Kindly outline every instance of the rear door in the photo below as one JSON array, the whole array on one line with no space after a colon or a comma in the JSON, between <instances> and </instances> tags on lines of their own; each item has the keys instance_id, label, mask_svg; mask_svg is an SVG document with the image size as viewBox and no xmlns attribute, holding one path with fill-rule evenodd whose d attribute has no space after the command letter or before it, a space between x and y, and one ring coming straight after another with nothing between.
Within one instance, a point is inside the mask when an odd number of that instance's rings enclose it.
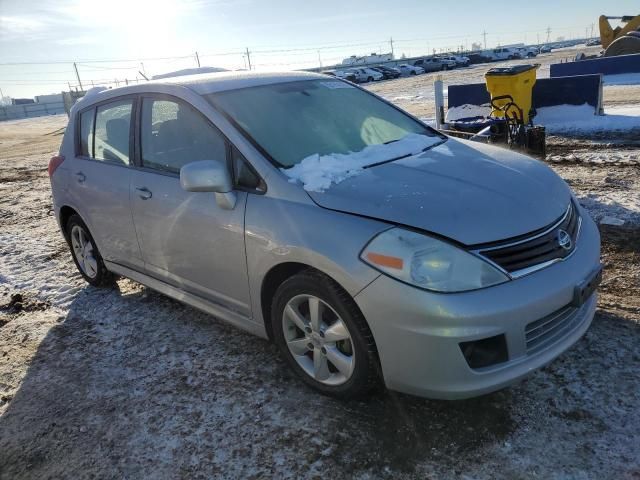
<instances>
[{"instance_id":1,"label":"rear door","mask_svg":"<svg viewBox=\"0 0 640 480\"><path fill-rule=\"evenodd\" d=\"M135 109L136 101L134 97L122 97L95 105L79 112L75 131L77 132L75 157L71 160L69 194L73 205L87 224L104 259L140 270L144 269L130 209L129 193L132 169L130 168L133 149L133 113Z\"/></svg>"},{"instance_id":2,"label":"rear door","mask_svg":"<svg viewBox=\"0 0 640 480\"><path fill-rule=\"evenodd\" d=\"M182 166L193 161L206 160L228 161L230 147L224 136L201 114L188 104L173 97L151 95L142 97L140 110L140 118L138 167L133 174L131 193L134 219L148 274L165 282L246 315L251 315L244 238L244 215L247 192L237 191L237 203L232 210L222 208L217 205L214 192L187 192L180 187L179 172Z\"/></svg>"}]
</instances>

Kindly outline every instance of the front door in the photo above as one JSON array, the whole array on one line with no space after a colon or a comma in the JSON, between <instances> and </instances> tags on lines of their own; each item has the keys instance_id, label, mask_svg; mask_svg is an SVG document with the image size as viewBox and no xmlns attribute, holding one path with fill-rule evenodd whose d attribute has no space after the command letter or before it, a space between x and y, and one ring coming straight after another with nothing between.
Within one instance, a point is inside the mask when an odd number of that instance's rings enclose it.
<instances>
[{"instance_id":1,"label":"front door","mask_svg":"<svg viewBox=\"0 0 640 480\"><path fill-rule=\"evenodd\" d=\"M169 97L143 97L140 118L140 168L134 171L131 184L132 209L136 228L141 245L146 270L149 275L245 315L250 316L250 306L244 237L244 213L247 193L237 192L237 203L232 210L222 208L217 205L214 194L209 192L187 192L180 187L179 172L182 166L193 161L212 160L227 162L228 145L224 136L199 113L187 104Z\"/></svg>"}]
</instances>

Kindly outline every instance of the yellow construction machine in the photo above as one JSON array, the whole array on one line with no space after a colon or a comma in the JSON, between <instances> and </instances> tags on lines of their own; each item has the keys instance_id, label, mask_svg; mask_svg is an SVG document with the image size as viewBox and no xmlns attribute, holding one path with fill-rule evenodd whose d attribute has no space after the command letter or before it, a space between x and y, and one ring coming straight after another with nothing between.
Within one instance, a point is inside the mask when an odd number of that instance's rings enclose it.
<instances>
[{"instance_id":1,"label":"yellow construction machine","mask_svg":"<svg viewBox=\"0 0 640 480\"><path fill-rule=\"evenodd\" d=\"M604 56L614 56L640 53L640 15L634 16L607 16L603 15L599 17L599 28L602 47L604 48ZM610 23L610 20L619 20L623 25L613 28Z\"/></svg>"}]
</instances>

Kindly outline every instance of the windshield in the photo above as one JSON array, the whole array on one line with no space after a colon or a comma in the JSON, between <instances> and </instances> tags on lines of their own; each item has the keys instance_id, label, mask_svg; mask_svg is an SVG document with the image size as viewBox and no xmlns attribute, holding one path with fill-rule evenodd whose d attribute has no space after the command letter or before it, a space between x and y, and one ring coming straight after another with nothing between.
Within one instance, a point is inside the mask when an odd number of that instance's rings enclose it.
<instances>
[{"instance_id":1,"label":"windshield","mask_svg":"<svg viewBox=\"0 0 640 480\"><path fill-rule=\"evenodd\" d=\"M386 144L399 140L410 134L441 138L438 133L416 121L406 114L362 90L348 83L328 78L267 85L215 93L206 96L211 103L230 117L281 167L289 168L297 164L310 155L346 154L361 151L368 146Z\"/></svg>"}]
</instances>

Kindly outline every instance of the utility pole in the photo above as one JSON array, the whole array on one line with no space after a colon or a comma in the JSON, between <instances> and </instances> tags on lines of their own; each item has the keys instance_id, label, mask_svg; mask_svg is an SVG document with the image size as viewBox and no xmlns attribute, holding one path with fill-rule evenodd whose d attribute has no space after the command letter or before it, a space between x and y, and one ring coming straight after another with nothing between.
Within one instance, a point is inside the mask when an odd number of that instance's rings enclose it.
<instances>
[{"instance_id":1,"label":"utility pole","mask_svg":"<svg viewBox=\"0 0 640 480\"><path fill-rule=\"evenodd\" d=\"M537 45L540 46L540 38L539 33L536 34L537 38Z\"/></svg>"},{"instance_id":2,"label":"utility pole","mask_svg":"<svg viewBox=\"0 0 640 480\"><path fill-rule=\"evenodd\" d=\"M198 53L196 50L195 55L195 57L198 69L201 65L200 64L199 55L198 57Z\"/></svg>"},{"instance_id":3,"label":"utility pole","mask_svg":"<svg viewBox=\"0 0 640 480\"><path fill-rule=\"evenodd\" d=\"M551 29L549 26L546 30L547 36L547 38L546 42L549 43L551 31Z\"/></svg>"},{"instance_id":4,"label":"utility pole","mask_svg":"<svg viewBox=\"0 0 640 480\"><path fill-rule=\"evenodd\" d=\"M319 67L322 68L322 62L320 52L320 50L318 50L317 53L318 53L318 57Z\"/></svg>"},{"instance_id":5,"label":"utility pole","mask_svg":"<svg viewBox=\"0 0 640 480\"><path fill-rule=\"evenodd\" d=\"M250 57L250 53L248 47L246 49L246 53L248 65L248 69L251 70L252 70L251 60Z\"/></svg>"},{"instance_id":6,"label":"utility pole","mask_svg":"<svg viewBox=\"0 0 640 480\"><path fill-rule=\"evenodd\" d=\"M487 47L487 43L486 40L487 34L486 30L484 30L482 36L483 34L484 42L484 48L486 51Z\"/></svg>"},{"instance_id":7,"label":"utility pole","mask_svg":"<svg viewBox=\"0 0 640 480\"><path fill-rule=\"evenodd\" d=\"M140 62L141 70L142 74L143 72L143 78L144 76L145 80L149 80L148 79L146 76L146 72L143 62Z\"/></svg>"},{"instance_id":8,"label":"utility pole","mask_svg":"<svg viewBox=\"0 0 640 480\"><path fill-rule=\"evenodd\" d=\"M390 45L392 57L393 59L394 52L393 39L394 38L390 37Z\"/></svg>"},{"instance_id":9,"label":"utility pole","mask_svg":"<svg viewBox=\"0 0 640 480\"><path fill-rule=\"evenodd\" d=\"M590 25L591 29L591 33L590 38L593 38L594 36L593 32L594 30L594 23L593 23Z\"/></svg>"},{"instance_id":10,"label":"utility pole","mask_svg":"<svg viewBox=\"0 0 640 480\"><path fill-rule=\"evenodd\" d=\"M81 90L85 90L84 89L82 85L78 71L78 69L76 64L74 61L74 67L77 79L79 85Z\"/></svg>"}]
</instances>

